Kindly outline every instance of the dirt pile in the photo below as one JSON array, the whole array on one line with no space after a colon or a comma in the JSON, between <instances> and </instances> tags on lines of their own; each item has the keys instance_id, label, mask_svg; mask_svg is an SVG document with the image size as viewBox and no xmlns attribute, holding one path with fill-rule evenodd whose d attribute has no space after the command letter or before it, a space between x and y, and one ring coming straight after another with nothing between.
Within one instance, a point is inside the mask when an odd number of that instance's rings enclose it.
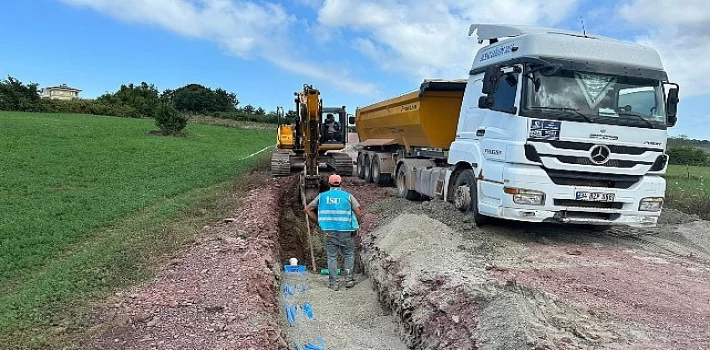
<instances>
[{"instance_id":1,"label":"dirt pile","mask_svg":"<svg viewBox=\"0 0 710 350\"><path fill-rule=\"evenodd\" d=\"M365 259L383 302L388 303L402 321L401 332L410 339L410 344L431 348L454 345L464 348L499 349L507 348L600 349L698 349L710 346L710 308L710 223L673 210L664 211L658 228L644 230L616 227L606 230L587 227L507 222L496 222L478 229L469 218L442 201L411 202L392 198L383 201L371 208L386 224L374 230L363 246Z\"/></svg>"},{"instance_id":2,"label":"dirt pile","mask_svg":"<svg viewBox=\"0 0 710 350\"><path fill-rule=\"evenodd\" d=\"M269 181L264 188L252 190L239 210L223 224L212 228L216 233L207 236L161 272L156 279L125 294L119 294L110 309L102 311L99 317L104 323L95 336L81 345L83 349L262 349L287 349L278 308L277 290L280 265L278 261L278 203L283 199L281 188L290 188L295 184L292 178Z\"/></svg>"},{"instance_id":3,"label":"dirt pile","mask_svg":"<svg viewBox=\"0 0 710 350\"><path fill-rule=\"evenodd\" d=\"M585 308L568 303L550 294L519 286L514 280L500 281L491 276L496 266L488 264L486 256L495 252L495 242L475 242L440 222L422 214L405 213L397 216L390 222L372 232L364 247L363 256L383 302L391 308L401 321L401 331L409 346L424 349L455 348L468 349L523 349L626 348L628 344L644 338L643 327L632 325L610 317L596 315ZM442 214L428 205L411 205L406 211L427 211ZM480 232L468 232L468 237L475 235L486 241Z\"/></svg>"}]
</instances>

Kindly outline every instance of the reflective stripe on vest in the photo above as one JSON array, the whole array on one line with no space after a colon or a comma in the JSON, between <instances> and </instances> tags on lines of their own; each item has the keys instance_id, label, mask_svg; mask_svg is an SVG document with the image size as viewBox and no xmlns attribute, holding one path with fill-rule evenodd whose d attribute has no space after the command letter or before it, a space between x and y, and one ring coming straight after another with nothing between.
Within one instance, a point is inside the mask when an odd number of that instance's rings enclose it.
<instances>
[{"instance_id":1,"label":"reflective stripe on vest","mask_svg":"<svg viewBox=\"0 0 710 350\"><path fill-rule=\"evenodd\" d=\"M353 231L352 222L353 216L350 201L350 194L345 191L337 189L333 189L319 194L318 211L318 220L320 228L324 231Z\"/></svg>"}]
</instances>

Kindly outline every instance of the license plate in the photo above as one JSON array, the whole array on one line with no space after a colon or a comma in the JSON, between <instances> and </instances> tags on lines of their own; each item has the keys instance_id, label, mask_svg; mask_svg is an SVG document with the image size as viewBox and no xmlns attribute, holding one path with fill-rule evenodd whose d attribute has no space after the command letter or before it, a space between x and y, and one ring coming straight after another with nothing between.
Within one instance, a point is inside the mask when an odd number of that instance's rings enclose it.
<instances>
[{"instance_id":1,"label":"license plate","mask_svg":"<svg viewBox=\"0 0 710 350\"><path fill-rule=\"evenodd\" d=\"M610 202L614 201L614 197L615 197L614 193L594 192L576 192L576 200L589 201Z\"/></svg>"}]
</instances>

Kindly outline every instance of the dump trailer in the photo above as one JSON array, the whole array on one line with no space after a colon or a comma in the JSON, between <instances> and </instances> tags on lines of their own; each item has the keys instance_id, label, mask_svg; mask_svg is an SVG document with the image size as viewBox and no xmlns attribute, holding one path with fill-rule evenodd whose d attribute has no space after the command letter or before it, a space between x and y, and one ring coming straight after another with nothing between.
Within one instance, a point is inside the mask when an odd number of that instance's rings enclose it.
<instances>
[{"instance_id":1,"label":"dump trailer","mask_svg":"<svg viewBox=\"0 0 710 350\"><path fill-rule=\"evenodd\" d=\"M614 39L557 29L522 26L473 24L468 35L477 32L479 44L488 41L476 54L467 80L425 80L416 91L357 109L353 120L359 139L356 170L359 177L384 186L394 183L399 196L413 200L421 197L442 199L452 203L456 209L472 214L477 225L484 224L490 217L523 221L644 227L655 226L663 205L665 186L667 128L675 126L679 86L669 82L657 52L651 48Z\"/></svg>"}]
</instances>

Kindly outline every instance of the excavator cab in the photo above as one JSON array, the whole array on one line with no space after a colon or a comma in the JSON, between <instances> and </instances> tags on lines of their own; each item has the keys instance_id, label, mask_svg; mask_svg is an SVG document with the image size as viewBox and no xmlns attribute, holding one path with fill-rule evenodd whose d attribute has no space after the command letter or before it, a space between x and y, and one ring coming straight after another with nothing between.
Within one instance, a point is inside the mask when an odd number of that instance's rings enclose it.
<instances>
[{"instance_id":1,"label":"excavator cab","mask_svg":"<svg viewBox=\"0 0 710 350\"><path fill-rule=\"evenodd\" d=\"M339 108L327 107L322 107L321 122L321 141L319 150L323 152L331 150L340 150L346 147L347 139L347 113L344 106Z\"/></svg>"}]
</instances>

